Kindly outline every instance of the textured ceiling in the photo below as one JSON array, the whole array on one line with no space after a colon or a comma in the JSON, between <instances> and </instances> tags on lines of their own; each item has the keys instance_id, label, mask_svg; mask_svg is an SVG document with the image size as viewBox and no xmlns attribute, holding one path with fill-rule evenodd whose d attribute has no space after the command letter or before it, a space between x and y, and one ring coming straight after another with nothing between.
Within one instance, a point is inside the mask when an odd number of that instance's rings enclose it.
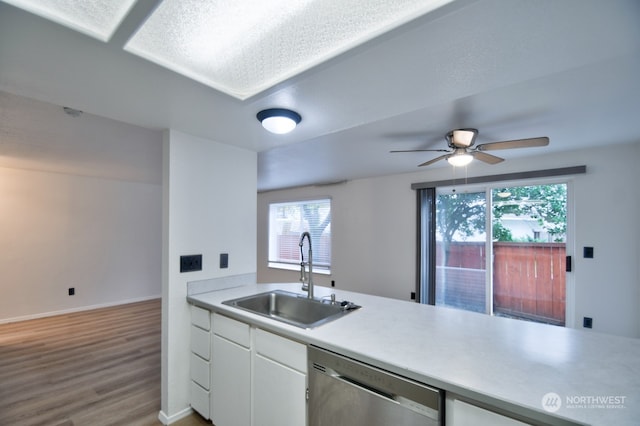
<instances>
[{"instance_id":1,"label":"textured ceiling","mask_svg":"<svg viewBox=\"0 0 640 426\"><path fill-rule=\"evenodd\" d=\"M90 1L82 0L5 0L5 2L24 9L33 13L91 36L103 41L107 41L115 31L136 0L94 0Z\"/></svg>"},{"instance_id":2,"label":"textured ceiling","mask_svg":"<svg viewBox=\"0 0 640 426\"><path fill-rule=\"evenodd\" d=\"M456 0L242 101L124 51L123 47L158 2L137 2L107 44L0 2L0 90L57 105L70 106L95 115L155 130L170 128L258 152L259 186L261 190L415 171L417 165L431 158L429 153L389 155L389 149L443 148L445 133L455 127L479 128L478 143L549 135L551 142L547 148L500 151L506 159L604 145L640 141L640 78L640 1L628 0L605 2L598 0ZM271 107L293 108L303 116L302 124L291 134L280 136L267 134L254 117L259 110ZM117 142L112 150L124 149Z\"/></svg>"},{"instance_id":3,"label":"textured ceiling","mask_svg":"<svg viewBox=\"0 0 640 426\"><path fill-rule=\"evenodd\" d=\"M164 0L133 36L125 46L126 50L240 99L245 99L279 83L393 28L452 0L400 0L391 2L384 0L306 0L234 1Z\"/></svg>"}]
</instances>

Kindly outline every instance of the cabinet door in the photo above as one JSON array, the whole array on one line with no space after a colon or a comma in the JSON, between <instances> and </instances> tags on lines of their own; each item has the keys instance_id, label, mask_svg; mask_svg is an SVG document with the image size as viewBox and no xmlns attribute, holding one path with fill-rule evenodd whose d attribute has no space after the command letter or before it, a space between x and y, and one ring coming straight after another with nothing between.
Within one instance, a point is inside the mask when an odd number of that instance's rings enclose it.
<instances>
[{"instance_id":1,"label":"cabinet door","mask_svg":"<svg viewBox=\"0 0 640 426\"><path fill-rule=\"evenodd\" d=\"M215 426L251 426L251 363L250 350L219 336L214 334L212 338L211 389L211 407L210 418Z\"/></svg>"},{"instance_id":2,"label":"cabinet door","mask_svg":"<svg viewBox=\"0 0 640 426\"><path fill-rule=\"evenodd\" d=\"M273 361L256 353L254 360L254 381L253 386L254 402L253 413L256 425L265 426L300 426L306 424L306 375L300 372Z\"/></svg>"},{"instance_id":3,"label":"cabinet door","mask_svg":"<svg viewBox=\"0 0 640 426\"><path fill-rule=\"evenodd\" d=\"M447 398L446 415L446 426L466 426L470 425L477 426L527 426L528 424L494 412L476 406L456 399Z\"/></svg>"}]
</instances>

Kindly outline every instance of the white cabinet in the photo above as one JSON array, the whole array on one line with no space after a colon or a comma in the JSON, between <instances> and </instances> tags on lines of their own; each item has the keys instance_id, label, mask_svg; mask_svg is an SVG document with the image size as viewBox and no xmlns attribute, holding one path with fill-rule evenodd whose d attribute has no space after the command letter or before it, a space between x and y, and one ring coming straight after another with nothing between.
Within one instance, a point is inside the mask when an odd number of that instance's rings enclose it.
<instances>
[{"instance_id":1,"label":"white cabinet","mask_svg":"<svg viewBox=\"0 0 640 426\"><path fill-rule=\"evenodd\" d=\"M445 410L446 414L446 426L526 426L528 424L495 412L487 410L460 400L451 397L447 397Z\"/></svg>"},{"instance_id":2,"label":"white cabinet","mask_svg":"<svg viewBox=\"0 0 640 426\"><path fill-rule=\"evenodd\" d=\"M251 422L251 336L249 325L214 313L213 318L212 357L211 378L212 382L211 397L211 420L217 426L249 426Z\"/></svg>"},{"instance_id":3,"label":"white cabinet","mask_svg":"<svg viewBox=\"0 0 640 426\"><path fill-rule=\"evenodd\" d=\"M191 407L218 426L306 426L307 354L306 345L299 343L230 318L195 306L191 306L191 359L190 363L191 385Z\"/></svg>"},{"instance_id":4,"label":"white cabinet","mask_svg":"<svg viewBox=\"0 0 640 426\"><path fill-rule=\"evenodd\" d=\"M300 426L306 424L307 356L305 345L287 339L256 328L255 333L253 384L253 411L254 425L267 426Z\"/></svg>"},{"instance_id":5,"label":"white cabinet","mask_svg":"<svg viewBox=\"0 0 640 426\"><path fill-rule=\"evenodd\" d=\"M210 365L211 355L210 350L211 346L210 327L210 311L195 306L191 306L191 328L190 333L191 337L190 344L191 349L190 362L190 400L192 408L208 420L210 411Z\"/></svg>"}]
</instances>

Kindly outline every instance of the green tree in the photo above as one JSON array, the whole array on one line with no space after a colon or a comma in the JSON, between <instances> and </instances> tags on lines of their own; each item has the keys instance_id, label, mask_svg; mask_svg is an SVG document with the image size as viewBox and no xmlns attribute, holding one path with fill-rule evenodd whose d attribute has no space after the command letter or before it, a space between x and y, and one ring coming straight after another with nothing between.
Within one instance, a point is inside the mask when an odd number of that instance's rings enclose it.
<instances>
[{"instance_id":1,"label":"green tree","mask_svg":"<svg viewBox=\"0 0 640 426\"><path fill-rule=\"evenodd\" d=\"M450 246L455 234L458 233L464 236L470 236L479 231L484 232L486 216L485 213L485 192L463 193L458 193L454 192L453 194L439 195L436 200L436 219L437 229L442 238L443 260L443 265L448 265Z\"/></svg>"},{"instance_id":2,"label":"green tree","mask_svg":"<svg viewBox=\"0 0 640 426\"><path fill-rule=\"evenodd\" d=\"M565 184L553 184L549 185L541 185L510 187L492 191L493 205L493 239L500 241L513 241L513 235L502 225L501 218L506 214L513 214L517 216L526 216L537 220L539 225L549 233L555 242L563 242L566 234L566 209L567 197Z\"/></svg>"},{"instance_id":3,"label":"green tree","mask_svg":"<svg viewBox=\"0 0 640 426\"><path fill-rule=\"evenodd\" d=\"M566 203L567 197L565 184L519 186L492 190L493 208L492 217L493 239L499 241L514 241L511 231L503 225L501 219L506 214L513 214L517 216L526 216L537 220L540 226L544 229L553 237L554 241L563 241L566 233ZM449 248L455 234L466 236L485 231L485 192L465 193L455 193L439 195L436 202L437 218L436 222L438 231L443 240L444 262L448 260Z\"/></svg>"}]
</instances>

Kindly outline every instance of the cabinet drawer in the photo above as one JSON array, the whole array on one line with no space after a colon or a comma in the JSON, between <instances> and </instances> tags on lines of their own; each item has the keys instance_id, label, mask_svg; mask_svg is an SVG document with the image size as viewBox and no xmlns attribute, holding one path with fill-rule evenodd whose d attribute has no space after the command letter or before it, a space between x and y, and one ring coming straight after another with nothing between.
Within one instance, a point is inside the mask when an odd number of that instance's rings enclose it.
<instances>
[{"instance_id":1,"label":"cabinet drawer","mask_svg":"<svg viewBox=\"0 0 640 426\"><path fill-rule=\"evenodd\" d=\"M249 325L218 314L213 314L213 332L218 335L246 348L250 348L250 327Z\"/></svg>"},{"instance_id":2,"label":"cabinet drawer","mask_svg":"<svg viewBox=\"0 0 640 426\"><path fill-rule=\"evenodd\" d=\"M210 391L210 363L191 352L190 369L191 380L197 383L205 389Z\"/></svg>"},{"instance_id":3,"label":"cabinet drawer","mask_svg":"<svg viewBox=\"0 0 640 426\"><path fill-rule=\"evenodd\" d=\"M197 306L191 305L191 323L196 326L205 330L210 331L210 311L204 309Z\"/></svg>"},{"instance_id":4,"label":"cabinet drawer","mask_svg":"<svg viewBox=\"0 0 640 426\"><path fill-rule=\"evenodd\" d=\"M191 351L206 360L210 360L210 332L203 330L200 328L193 325L191 327Z\"/></svg>"},{"instance_id":5,"label":"cabinet drawer","mask_svg":"<svg viewBox=\"0 0 640 426\"><path fill-rule=\"evenodd\" d=\"M190 395L191 407L206 419L210 419L210 407L209 403L210 399L210 393L195 382L191 381L190 384Z\"/></svg>"},{"instance_id":6,"label":"cabinet drawer","mask_svg":"<svg viewBox=\"0 0 640 426\"><path fill-rule=\"evenodd\" d=\"M260 329L256 329L255 338L255 348L256 352L268 358L306 374L307 370L307 353L305 345L282 337Z\"/></svg>"}]
</instances>

